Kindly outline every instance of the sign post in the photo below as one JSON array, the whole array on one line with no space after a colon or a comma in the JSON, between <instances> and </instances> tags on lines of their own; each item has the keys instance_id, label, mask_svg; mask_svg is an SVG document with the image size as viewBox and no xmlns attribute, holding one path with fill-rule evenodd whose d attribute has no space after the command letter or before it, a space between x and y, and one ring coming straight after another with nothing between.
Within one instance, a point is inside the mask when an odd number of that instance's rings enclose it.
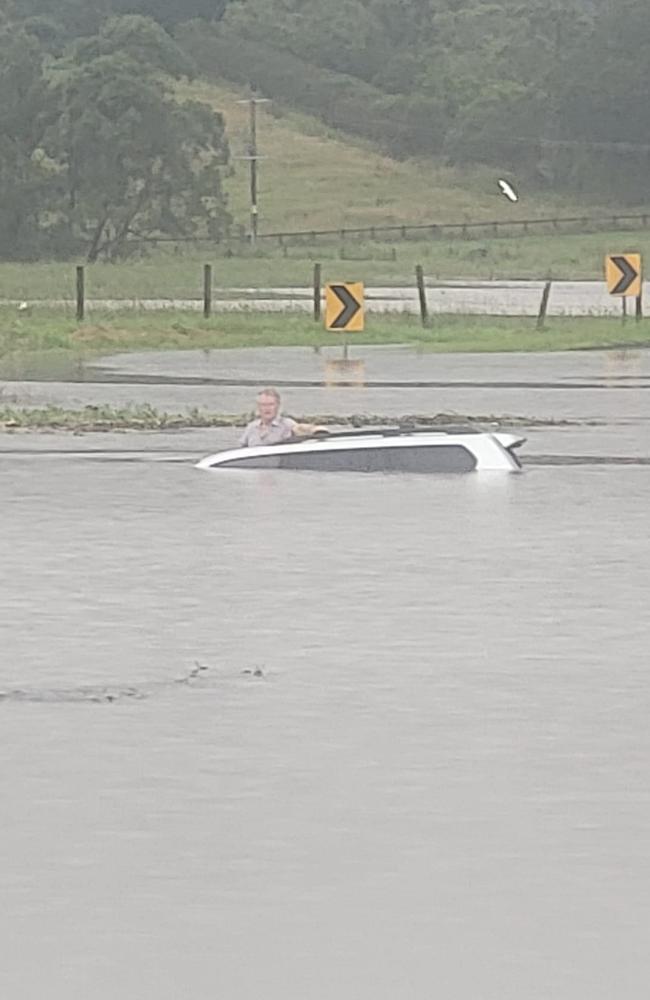
<instances>
[{"instance_id":1,"label":"sign post","mask_svg":"<svg viewBox=\"0 0 650 1000\"><path fill-rule=\"evenodd\" d=\"M353 373L358 376L363 374L363 362L351 362L348 357L348 342L346 334L350 332L363 332L365 316L364 303L364 286L362 282L333 283L325 285L325 329L332 332L339 332L344 334L343 345L343 356L341 362L331 362L329 367L349 376Z\"/></svg>"},{"instance_id":2,"label":"sign post","mask_svg":"<svg viewBox=\"0 0 650 1000\"><path fill-rule=\"evenodd\" d=\"M627 315L627 297L634 298L636 302L636 317L639 321L642 317L642 297L643 291L642 262L641 253L628 253L607 255L605 259L605 276L609 294L622 297L622 321L625 322Z\"/></svg>"}]
</instances>

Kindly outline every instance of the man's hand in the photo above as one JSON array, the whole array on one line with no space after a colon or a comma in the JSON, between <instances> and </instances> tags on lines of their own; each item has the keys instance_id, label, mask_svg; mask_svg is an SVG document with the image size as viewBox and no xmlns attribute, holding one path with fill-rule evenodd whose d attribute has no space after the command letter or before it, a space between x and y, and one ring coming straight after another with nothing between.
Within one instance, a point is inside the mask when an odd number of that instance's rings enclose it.
<instances>
[{"instance_id":1,"label":"man's hand","mask_svg":"<svg viewBox=\"0 0 650 1000\"><path fill-rule=\"evenodd\" d=\"M316 435L327 436L329 432L326 427L321 425L300 423L296 423L294 430L295 436L304 437Z\"/></svg>"}]
</instances>

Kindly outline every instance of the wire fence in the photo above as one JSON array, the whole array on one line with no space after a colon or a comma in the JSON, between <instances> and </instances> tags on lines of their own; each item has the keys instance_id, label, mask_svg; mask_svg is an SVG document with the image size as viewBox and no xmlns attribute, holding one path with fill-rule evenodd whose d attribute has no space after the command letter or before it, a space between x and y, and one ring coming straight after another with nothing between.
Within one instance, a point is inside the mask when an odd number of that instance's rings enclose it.
<instances>
[{"instance_id":1,"label":"wire fence","mask_svg":"<svg viewBox=\"0 0 650 1000\"><path fill-rule=\"evenodd\" d=\"M413 224L399 224L300 230L282 230L257 233L255 242L268 244L275 242L279 248L316 243L359 241L390 243L400 241L449 238L470 239L483 237L504 238L518 236L573 234L578 235L607 230L628 231L641 231L648 228L650 214L625 214L617 213L612 215L556 217L528 219L487 220L454 222L436 222ZM213 245L232 249L251 245L251 235L241 230L219 238L209 237L183 237L146 235L131 230L128 243L143 245Z\"/></svg>"},{"instance_id":2,"label":"wire fence","mask_svg":"<svg viewBox=\"0 0 650 1000\"><path fill-rule=\"evenodd\" d=\"M542 281L429 281L421 264L416 264L413 277L408 285L367 287L359 293L348 286L345 300L338 294L337 308L345 312L350 301L354 307L352 317L360 309L375 313L406 315L419 315L423 327L429 326L432 313L507 316L537 316L537 329L543 329L548 315L569 316L621 315L624 323L628 316L626 293L610 293L603 282L585 282L581 288L574 282L554 282L549 278ZM321 322L328 286L322 281L322 265L318 262L313 264L311 287L307 285L269 288L213 288L213 265L203 264L203 298L86 298L86 268L82 265L76 266L76 299L18 301L0 300L0 306L16 307L27 315L33 306L69 309L76 305L76 320L82 322L88 309L94 312L114 312L123 310L195 312L201 310L206 320L215 312L241 312L311 314L315 321ZM639 281L639 288L633 293L635 321L643 320L643 284ZM549 309L552 287L560 290L558 301Z\"/></svg>"},{"instance_id":3,"label":"wire fence","mask_svg":"<svg viewBox=\"0 0 650 1000\"><path fill-rule=\"evenodd\" d=\"M535 219L521 219L478 221L455 223L439 223L386 225L365 227L275 232L258 234L257 240L276 240L280 244L294 240L314 242L320 239L361 239L383 241L428 236L432 238L454 237L469 238L475 235L508 236L517 235L529 235L543 231L557 232L568 230L578 233L606 229L643 229L648 227L649 214L613 214L594 217L582 216Z\"/></svg>"}]
</instances>

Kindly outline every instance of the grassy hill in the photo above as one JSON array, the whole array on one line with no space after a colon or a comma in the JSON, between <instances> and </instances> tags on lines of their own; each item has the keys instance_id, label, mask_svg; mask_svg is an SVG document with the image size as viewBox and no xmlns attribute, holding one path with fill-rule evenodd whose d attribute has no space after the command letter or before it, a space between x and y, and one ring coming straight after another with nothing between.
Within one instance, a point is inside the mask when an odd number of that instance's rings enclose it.
<instances>
[{"instance_id":1,"label":"grassy hill","mask_svg":"<svg viewBox=\"0 0 650 1000\"><path fill-rule=\"evenodd\" d=\"M428 159L398 161L378 152L368 144L326 128L315 118L286 111L272 103L258 105L258 150L264 158L259 164L260 231L317 229L430 222L454 222L583 215L625 210L622 206L586 204L567 197L522 190L520 203L512 205L496 189L497 172L488 168L452 169ZM224 114L234 157L247 154L249 105L238 103L248 95L225 86L198 81L182 87L179 96L207 102ZM248 228L249 196L248 161L233 159L234 174L225 182L235 217Z\"/></svg>"},{"instance_id":2,"label":"grassy hill","mask_svg":"<svg viewBox=\"0 0 650 1000\"><path fill-rule=\"evenodd\" d=\"M258 112L258 149L264 157L259 168L260 232L433 222L453 222L598 215L630 211L619 204L598 205L521 190L521 203L512 205L496 192L496 173L486 168L456 171L429 160L393 160L369 146L326 128L314 118L284 111L274 105L260 105ZM363 280L369 285L385 283L412 284L414 264L421 262L429 279L466 278L602 278L603 254L637 249L650 259L650 233L637 231L500 237L421 239L387 243L351 241L281 247L262 241L254 252L239 241L230 246L160 249L144 259L114 264L99 263L87 268L87 296L99 298L200 297L203 262L213 261L216 287L310 284L313 260L323 261L323 280ZM248 161L235 158L246 153L248 137L248 106L237 102L248 96L230 87L198 81L180 87L179 97L200 99L224 112L233 154L233 169L225 184L234 218L248 231L249 207ZM41 262L32 264L0 264L0 299L74 298L74 263Z\"/></svg>"}]
</instances>

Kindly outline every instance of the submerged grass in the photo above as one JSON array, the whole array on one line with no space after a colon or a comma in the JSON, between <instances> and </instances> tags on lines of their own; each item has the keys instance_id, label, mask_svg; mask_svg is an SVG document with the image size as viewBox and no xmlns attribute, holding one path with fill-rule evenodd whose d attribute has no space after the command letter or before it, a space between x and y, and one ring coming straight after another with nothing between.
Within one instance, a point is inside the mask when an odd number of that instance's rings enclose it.
<instances>
[{"instance_id":1,"label":"submerged grass","mask_svg":"<svg viewBox=\"0 0 650 1000\"><path fill-rule=\"evenodd\" d=\"M34 408L0 405L0 430L32 430L47 429L79 432L121 430L171 430L178 429L240 426L250 418L236 415L213 414L194 408L183 414L171 414L159 411L146 404L118 408L106 405L100 406L89 405L78 409L70 409L52 405Z\"/></svg>"},{"instance_id":2,"label":"submerged grass","mask_svg":"<svg viewBox=\"0 0 650 1000\"><path fill-rule=\"evenodd\" d=\"M52 405L35 408L19 406L0 406L0 431L40 430L67 431L77 433L119 431L166 431L186 429L242 427L250 420L252 414L221 414L194 408L184 413L168 413L144 404L119 408L106 405L70 409ZM403 424L417 425L430 424L446 425L462 423L524 425L566 425L573 422L568 420L540 420L526 416L462 415L456 413L410 414L399 417L376 414L292 414L297 420L324 426L364 427Z\"/></svg>"}]
</instances>

